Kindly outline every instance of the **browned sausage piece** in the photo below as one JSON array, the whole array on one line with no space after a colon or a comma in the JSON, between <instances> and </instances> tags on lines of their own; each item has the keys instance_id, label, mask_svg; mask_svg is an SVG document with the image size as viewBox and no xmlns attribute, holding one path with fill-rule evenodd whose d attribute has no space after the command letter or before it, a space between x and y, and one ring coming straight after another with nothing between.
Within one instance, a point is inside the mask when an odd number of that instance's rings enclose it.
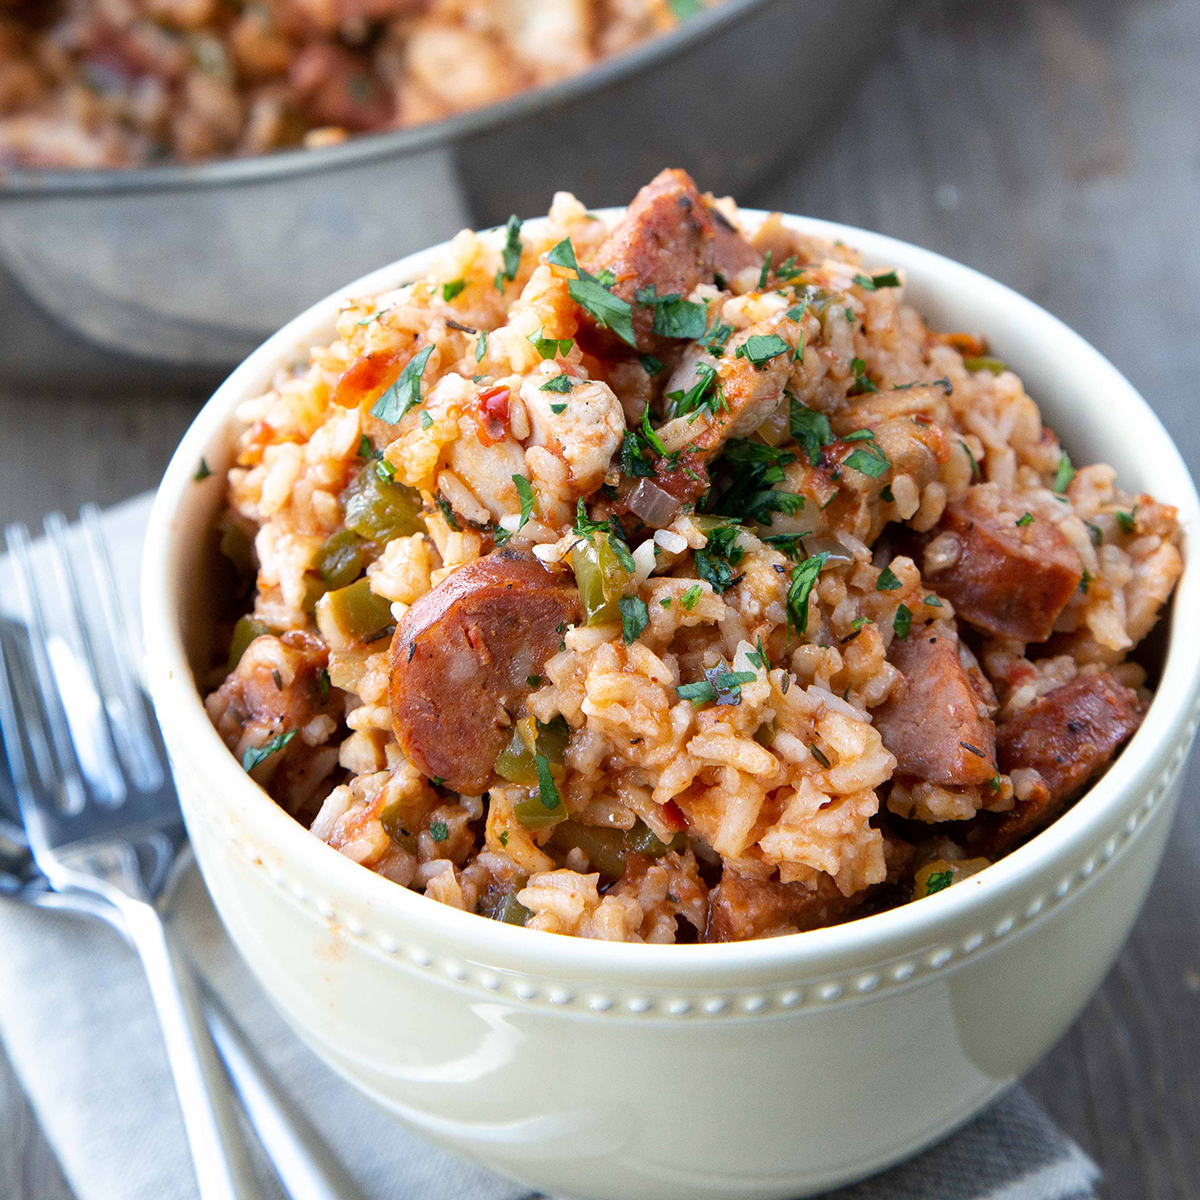
<instances>
[{"instance_id":1,"label":"browned sausage piece","mask_svg":"<svg viewBox=\"0 0 1200 1200\"><path fill-rule=\"evenodd\" d=\"M1012 637L1027 643L1045 641L1052 633L1055 620L1081 582L1083 569L1078 555L1064 534L1051 522L1042 518L1018 527L1020 515L990 511L978 501L978 491L973 487L962 501L948 507L938 528L955 538L960 552L956 561L944 569L934 571L927 556L924 577L941 594L950 599L959 617L990 634Z\"/></svg>"},{"instance_id":2,"label":"browned sausage piece","mask_svg":"<svg viewBox=\"0 0 1200 1200\"><path fill-rule=\"evenodd\" d=\"M874 713L874 721L885 746L897 759L896 773L939 784L962 786L985 783L996 775L996 730L989 713L991 697L978 693L960 658L957 636L947 624L941 622L906 640L894 639L887 657L905 675L905 686Z\"/></svg>"},{"instance_id":3,"label":"browned sausage piece","mask_svg":"<svg viewBox=\"0 0 1200 1200\"><path fill-rule=\"evenodd\" d=\"M714 225L713 270L727 281L733 279L739 272L747 267L762 268L763 256L716 207L710 206Z\"/></svg>"},{"instance_id":4,"label":"browned sausage piece","mask_svg":"<svg viewBox=\"0 0 1200 1200\"><path fill-rule=\"evenodd\" d=\"M651 352L673 343L653 334L654 306L636 303L636 294L643 288L654 287L658 296L674 295L687 296L699 283L713 281L714 218L689 175L681 170L664 170L638 193L622 219L596 253L588 269L594 274L606 268L616 277L611 292L633 305L633 326L639 352Z\"/></svg>"},{"instance_id":5,"label":"browned sausage piece","mask_svg":"<svg viewBox=\"0 0 1200 1200\"><path fill-rule=\"evenodd\" d=\"M552 573L535 559L502 549L460 568L416 601L406 613L393 638L390 663L390 696L396 737L411 762L422 772L464 795L481 795L493 779L494 760L510 739L514 723L524 715L524 703L546 660L559 650L563 626L579 619L579 595L571 577Z\"/></svg>"},{"instance_id":6,"label":"browned sausage piece","mask_svg":"<svg viewBox=\"0 0 1200 1200\"><path fill-rule=\"evenodd\" d=\"M790 932L803 932L836 924L848 919L883 887L895 883L909 872L914 857L911 845L885 831L884 851L888 874L885 884L873 885L848 897L843 895L832 877L822 872L813 891L801 883L786 884L776 880L757 880L743 877L726 868L719 883L709 893L709 914L703 940L709 943L742 940Z\"/></svg>"},{"instance_id":7,"label":"browned sausage piece","mask_svg":"<svg viewBox=\"0 0 1200 1200\"><path fill-rule=\"evenodd\" d=\"M1135 693L1106 672L1079 676L1046 694L1024 711L1000 724L997 737L1000 767L1006 774L1021 768L1036 770L1046 785L1001 817L982 820L970 841L986 848L990 857L1002 855L1056 819L1070 800L1111 760L1122 743L1136 731L1146 711Z\"/></svg>"},{"instance_id":8,"label":"browned sausage piece","mask_svg":"<svg viewBox=\"0 0 1200 1200\"><path fill-rule=\"evenodd\" d=\"M804 884L744 878L726 869L720 882L709 892L709 914L704 940L711 943L751 939L784 932L802 932L838 923L863 902L867 894L866 890L848 897L841 893L832 877L821 874L817 889L810 891Z\"/></svg>"}]
</instances>

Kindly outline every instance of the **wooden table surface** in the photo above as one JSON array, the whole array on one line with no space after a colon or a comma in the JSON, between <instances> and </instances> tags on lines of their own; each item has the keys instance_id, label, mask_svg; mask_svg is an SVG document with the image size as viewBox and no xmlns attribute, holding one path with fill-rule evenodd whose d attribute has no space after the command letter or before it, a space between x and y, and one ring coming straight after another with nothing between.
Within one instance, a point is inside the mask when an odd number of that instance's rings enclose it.
<instances>
[{"instance_id":1,"label":"wooden table surface","mask_svg":"<svg viewBox=\"0 0 1200 1200\"><path fill-rule=\"evenodd\" d=\"M1000 279L1058 314L1110 357L1157 409L1197 474L1200 470L1200 221L1200 3L1191 0L919 0L906 7L885 55L848 84L836 115L798 164L749 201L873 228L940 251ZM1200 765L1195 764L1158 880L1132 937L1100 991L1068 1034L1025 1081L1061 1126L1102 1164L1111 1200L1196 1200L1200 1193ZM85 368L78 393L39 398L0 392L0 518L35 520L47 509L118 500L153 486L202 396L88 397ZM71 1195L0 1051L0 1196L10 1200L60 1200ZM23 356L43 333L33 322ZM770 113L747 113L746 120L770 120Z\"/></svg>"}]
</instances>

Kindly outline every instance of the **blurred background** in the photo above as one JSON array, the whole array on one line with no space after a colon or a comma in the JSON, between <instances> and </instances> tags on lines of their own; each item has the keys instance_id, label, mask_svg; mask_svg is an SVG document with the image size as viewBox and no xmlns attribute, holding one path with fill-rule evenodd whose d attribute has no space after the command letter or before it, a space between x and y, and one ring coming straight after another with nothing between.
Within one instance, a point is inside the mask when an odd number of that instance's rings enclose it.
<instances>
[{"instance_id":1,"label":"blurred background","mask_svg":"<svg viewBox=\"0 0 1200 1200\"><path fill-rule=\"evenodd\" d=\"M315 244L320 269L310 276L290 267L269 285L279 321L368 268L454 232L456 224L500 221L513 206L523 217L545 212L554 186L574 186L587 204L624 202L663 165L691 167L702 189L736 190L745 205L782 209L868 227L931 248L1013 286L1063 319L1108 356L1158 411L1194 470L1200 465L1200 4L1196 0L905 0L761 5L785 23L739 37L734 27L689 47L691 75L676 76L665 59L648 63L638 82L615 76L583 117L568 103L536 118L545 134L519 151L528 168L489 189L489 178L527 130L522 107L492 141L465 125L455 150L455 170L423 174L422 191L408 194L401 183L402 160L340 162L332 172L298 178L285 195L303 192L328 241ZM138 357L112 353L121 330L110 303L69 278L55 282L50 258L96 262L95 232L81 207L30 224L0 193L0 243L10 272L0 272L0 517L39 523L43 512L94 500L106 505L154 487L185 427L236 356L253 346L262 333L231 304L223 322L221 258L181 244L176 255L201 282L210 328L189 362L178 320L143 336ZM1200 803L1189 788L1155 890L1118 965L1078 1023L1026 1082L1051 1115L1099 1162L1106 1173L1106 1194L1120 1200L1193 1200L1200 1196ZM59 1200L70 1195L0 1055L0 1197ZM134 235L149 209L110 209L94 223L129 221L129 251L105 265L137 307L137 270L150 308L163 288L176 288L173 255L160 251L138 264ZM745 82L687 91L672 120L639 121L636 105L670 105L672 90L728 68ZM616 142L635 180L595 171L591 153L568 153ZM263 218L286 224L299 219L285 203ZM319 249L357 239L343 256ZM77 331L88 330L108 342L107 350ZM704 115L719 92L717 117Z\"/></svg>"}]
</instances>

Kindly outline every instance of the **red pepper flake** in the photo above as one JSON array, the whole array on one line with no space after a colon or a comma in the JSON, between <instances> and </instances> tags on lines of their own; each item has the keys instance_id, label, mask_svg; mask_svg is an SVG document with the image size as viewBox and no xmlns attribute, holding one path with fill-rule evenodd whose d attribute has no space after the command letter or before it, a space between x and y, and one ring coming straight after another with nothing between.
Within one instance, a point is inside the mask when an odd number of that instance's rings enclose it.
<instances>
[{"instance_id":1,"label":"red pepper flake","mask_svg":"<svg viewBox=\"0 0 1200 1200\"><path fill-rule=\"evenodd\" d=\"M480 432L480 441L485 445L491 445L504 440L508 432L510 389L502 385L487 388L479 394L476 417Z\"/></svg>"}]
</instances>

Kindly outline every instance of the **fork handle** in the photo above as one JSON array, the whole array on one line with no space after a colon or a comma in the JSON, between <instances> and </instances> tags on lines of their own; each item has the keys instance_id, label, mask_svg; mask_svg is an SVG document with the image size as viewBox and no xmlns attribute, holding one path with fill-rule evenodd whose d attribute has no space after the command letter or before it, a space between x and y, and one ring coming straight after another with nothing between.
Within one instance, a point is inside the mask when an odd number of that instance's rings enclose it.
<instances>
[{"instance_id":1,"label":"fork handle","mask_svg":"<svg viewBox=\"0 0 1200 1200\"><path fill-rule=\"evenodd\" d=\"M159 1020L179 1100L201 1200L259 1200L261 1193L253 1174L223 1069L203 1020L193 978L181 955L172 947L169 935L154 907L143 901L123 896L119 900L130 938L141 960Z\"/></svg>"}]
</instances>

